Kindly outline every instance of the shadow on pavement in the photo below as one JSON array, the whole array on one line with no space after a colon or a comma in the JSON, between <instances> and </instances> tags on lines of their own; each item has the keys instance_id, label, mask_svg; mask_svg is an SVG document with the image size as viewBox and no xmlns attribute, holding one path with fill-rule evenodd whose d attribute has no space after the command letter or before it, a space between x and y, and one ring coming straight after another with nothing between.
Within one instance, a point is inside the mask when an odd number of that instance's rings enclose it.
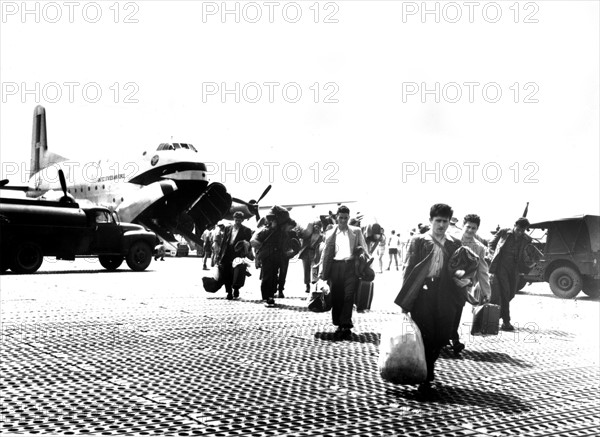
<instances>
[{"instance_id":1,"label":"shadow on pavement","mask_svg":"<svg viewBox=\"0 0 600 437\"><path fill-rule=\"evenodd\" d=\"M517 396L506 391L502 391L485 389L478 389L443 385L439 385L434 395L424 395L416 390L416 385L414 386L404 386L386 391L386 394L405 400L427 403L435 402L437 408L443 409L443 404L448 404L474 407L474 410L486 411L495 410L507 413L522 413L530 410L532 406L520 400Z\"/></svg>"},{"instance_id":2,"label":"shadow on pavement","mask_svg":"<svg viewBox=\"0 0 600 437\"><path fill-rule=\"evenodd\" d=\"M380 333L370 332L362 332L360 333L352 332L350 339L338 339L333 330L330 332L318 332L314 334L315 338L320 340L336 342L348 342L367 343L371 343L375 345L378 345L380 341Z\"/></svg>"},{"instance_id":3,"label":"shadow on pavement","mask_svg":"<svg viewBox=\"0 0 600 437\"><path fill-rule=\"evenodd\" d=\"M500 363L513 365L518 367L527 368L535 367L534 365L522 360L517 359L506 353L501 352L483 351L478 351L466 350L462 352L460 357L456 357L450 352L444 349L441 354L441 358L460 359L481 362Z\"/></svg>"}]
</instances>

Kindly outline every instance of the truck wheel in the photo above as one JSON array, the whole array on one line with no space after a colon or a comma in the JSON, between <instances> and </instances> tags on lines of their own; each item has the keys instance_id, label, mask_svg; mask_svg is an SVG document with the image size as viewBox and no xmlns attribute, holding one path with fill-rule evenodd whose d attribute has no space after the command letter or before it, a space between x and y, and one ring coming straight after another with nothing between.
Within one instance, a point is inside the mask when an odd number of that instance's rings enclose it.
<instances>
[{"instance_id":1,"label":"truck wheel","mask_svg":"<svg viewBox=\"0 0 600 437\"><path fill-rule=\"evenodd\" d=\"M582 290L582 279L580 273L568 266L562 266L553 270L549 278L549 284L552 291L557 297L568 299L574 298Z\"/></svg>"},{"instance_id":2,"label":"truck wheel","mask_svg":"<svg viewBox=\"0 0 600 437\"><path fill-rule=\"evenodd\" d=\"M103 256L99 256L99 261L102 266L106 269L110 271L114 271L115 270L121 265L123 261L123 257L122 256L114 255L101 255Z\"/></svg>"},{"instance_id":3,"label":"truck wheel","mask_svg":"<svg viewBox=\"0 0 600 437\"><path fill-rule=\"evenodd\" d=\"M595 279L588 277L583 277L583 285L582 289L584 293L590 297L595 298L600 297L600 279Z\"/></svg>"},{"instance_id":4,"label":"truck wheel","mask_svg":"<svg viewBox=\"0 0 600 437\"><path fill-rule=\"evenodd\" d=\"M146 269L149 265L151 261L152 257L152 250L149 245L142 241L137 241L132 244L126 258L127 265L134 271L142 271Z\"/></svg>"},{"instance_id":5,"label":"truck wheel","mask_svg":"<svg viewBox=\"0 0 600 437\"><path fill-rule=\"evenodd\" d=\"M30 274L36 272L40 267L43 261L43 254L41 248L36 244L29 242L19 244L14 254L12 262L11 269L16 273Z\"/></svg>"}]
</instances>

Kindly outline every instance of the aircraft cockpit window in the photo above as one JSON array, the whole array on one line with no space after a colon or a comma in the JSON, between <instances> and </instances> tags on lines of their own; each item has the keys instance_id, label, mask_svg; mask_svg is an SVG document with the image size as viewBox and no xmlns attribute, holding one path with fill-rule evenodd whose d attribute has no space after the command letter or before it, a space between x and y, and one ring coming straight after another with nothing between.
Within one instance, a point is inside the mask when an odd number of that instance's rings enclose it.
<instances>
[{"instance_id":1,"label":"aircraft cockpit window","mask_svg":"<svg viewBox=\"0 0 600 437\"><path fill-rule=\"evenodd\" d=\"M111 215L104 211L97 211L96 214L96 223L111 223L112 219Z\"/></svg>"},{"instance_id":2,"label":"aircraft cockpit window","mask_svg":"<svg viewBox=\"0 0 600 437\"><path fill-rule=\"evenodd\" d=\"M174 146L172 144L166 143L162 143L158 146L157 151L168 150L175 150Z\"/></svg>"},{"instance_id":3,"label":"aircraft cockpit window","mask_svg":"<svg viewBox=\"0 0 600 437\"><path fill-rule=\"evenodd\" d=\"M191 144L183 143L162 143L158 146L157 151L170 150L184 149L191 150L197 153L197 149Z\"/></svg>"}]
</instances>

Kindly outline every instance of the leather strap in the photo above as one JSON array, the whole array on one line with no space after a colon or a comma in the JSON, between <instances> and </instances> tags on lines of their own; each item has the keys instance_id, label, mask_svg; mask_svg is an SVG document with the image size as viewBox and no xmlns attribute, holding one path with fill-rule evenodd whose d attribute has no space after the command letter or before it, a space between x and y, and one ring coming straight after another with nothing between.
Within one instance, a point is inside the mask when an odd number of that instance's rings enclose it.
<instances>
[{"instance_id":1,"label":"leather strap","mask_svg":"<svg viewBox=\"0 0 600 437\"><path fill-rule=\"evenodd\" d=\"M441 248L443 253L447 260L448 259L449 261L449 256L447 251L445 247L444 247L432 234L431 237L434 243Z\"/></svg>"}]
</instances>

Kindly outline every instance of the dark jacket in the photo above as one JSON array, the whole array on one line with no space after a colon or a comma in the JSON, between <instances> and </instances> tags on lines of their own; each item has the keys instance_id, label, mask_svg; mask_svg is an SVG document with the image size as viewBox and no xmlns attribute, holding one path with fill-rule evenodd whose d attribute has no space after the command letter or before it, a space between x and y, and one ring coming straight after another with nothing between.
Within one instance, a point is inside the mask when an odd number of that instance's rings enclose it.
<instances>
[{"instance_id":1,"label":"dark jacket","mask_svg":"<svg viewBox=\"0 0 600 437\"><path fill-rule=\"evenodd\" d=\"M300 259L305 258L312 262L320 245L323 240L323 236L318 234L318 238L312 241L312 234L308 236L303 238L302 237L302 242L300 250L298 256Z\"/></svg>"},{"instance_id":2,"label":"dark jacket","mask_svg":"<svg viewBox=\"0 0 600 437\"><path fill-rule=\"evenodd\" d=\"M489 249L493 253L490 265L489 272L493 274L497 271L500 260L500 254L502 253L502 249L509 236L514 234L513 229L509 228L505 228L500 230L495 234L493 239L489 242ZM530 236L526 234L524 234L518 248L519 253L518 256L518 264L519 270L527 272L531 266L531 261L529 260L525 250L532 240Z\"/></svg>"},{"instance_id":3,"label":"dark jacket","mask_svg":"<svg viewBox=\"0 0 600 437\"><path fill-rule=\"evenodd\" d=\"M236 244L242 241L246 241L249 243L252 236L252 231L247 227L241 224L233 244L238 249L235 252L235 257L243 257L247 256L247 252L243 248L242 244ZM221 263L226 253L229 243L233 229L233 224L225 228L218 258L218 263Z\"/></svg>"},{"instance_id":4,"label":"dark jacket","mask_svg":"<svg viewBox=\"0 0 600 437\"><path fill-rule=\"evenodd\" d=\"M394 302L406 311L410 312L427 276L432 258L435 243L425 238L425 233L414 237L411 241L407 256L407 264L404 273L404 278L402 286ZM440 287L449 297L448 301L453 304L462 306L465 302L465 297L454 282L449 274L448 265L449 260L453 253L461 246L461 242L450 235L446 234L444 261L440 275Z\"/></svg>"}]
</instances>

